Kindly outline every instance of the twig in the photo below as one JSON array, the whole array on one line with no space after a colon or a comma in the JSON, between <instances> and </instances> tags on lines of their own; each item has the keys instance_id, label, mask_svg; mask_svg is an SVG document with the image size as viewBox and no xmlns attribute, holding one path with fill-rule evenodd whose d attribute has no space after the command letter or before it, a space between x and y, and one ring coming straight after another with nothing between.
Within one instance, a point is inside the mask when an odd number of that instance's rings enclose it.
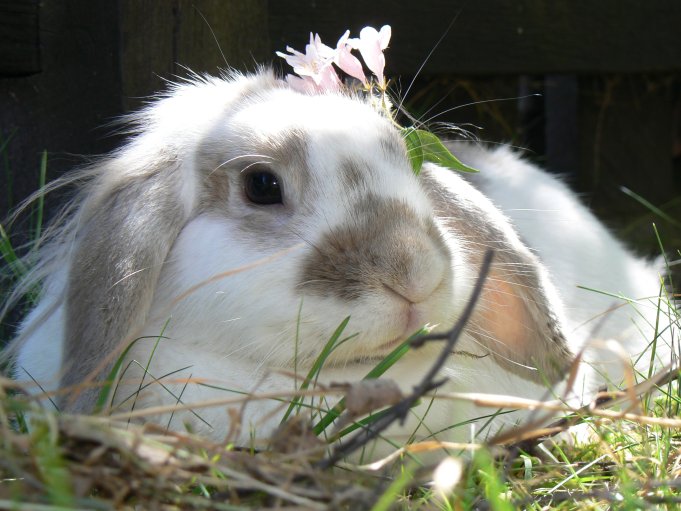
<instances>
[{"instance_id":1,"label":"twig","mask_svg":"<svg viewBox=\"0 0 681 511\"><path fill-rule=\"evenodd\" d=\"M626 396L632 394L638 397L654 389L680 379L679 367L675 365L670 365L654 376L622 392L599 392L591 402L573 411L568 415L546 425L541 419L524 425L508 432L503 433L489 440L491 445L504 445L509 449L517 448L525 451L529 451L538 444L582 422L585 417L599 417L613 419L622 419L665 427L678 427L678 419L651 417L623 412L616 412L603 409L621 404Z\"/></svg>"}]
</instances>

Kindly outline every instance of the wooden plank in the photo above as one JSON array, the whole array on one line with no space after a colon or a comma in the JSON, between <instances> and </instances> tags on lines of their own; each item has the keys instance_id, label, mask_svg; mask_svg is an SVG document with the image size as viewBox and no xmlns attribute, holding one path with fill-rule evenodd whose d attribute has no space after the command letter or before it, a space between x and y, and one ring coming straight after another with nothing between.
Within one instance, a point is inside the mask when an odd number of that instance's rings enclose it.
<instances>
[{"instance_id":1,"label":"wooden plank","mask_svg":"<svg viewBox=\"0 0 681 511\"><path fill-rule=\"evenodd\" d=\"M176 14L179 23L176 42L177 50L177 61L196 71L217 74L219 69L232 68L242 70L255 70L256 64L268 59L270 44L267 27L267 0L261 0L201 0L189 2L179 2Z\"/></svg>"},{"instance_id":2,"label":"wooden plank","mask_svg":"<svg viewBox=\"0 0 681 511\"><path fill-rule=\"evenodd\" d=\"M24 76L41 72L38 20L39 0L0 0L0 76Z\"/></svg>"},{"instance_id":3,"label":"wooden plank","mask_svg":"<svg viewBox=\"0 0 681 511\"><path fill-rule=\"evenodd\" d=\"M130 0L95 2L89 0L42 2L40 8L42 72L31 76L0 80L0 144L12 138L0 158L0 218L5 218L7 211L36 189L40 158L43 150L48 150L48 180L57 177L83 160L76 155L90 155L106 152L120 143L120 137L110 135L109 123L167 85L164 80L187 74L181 65L186 65L199 72L215 73L226 64L206 23L198 13L203 13L214 32L229 64L241 69L253 68L255 61L265 61L270 46L267 36L266 0L241 1L237 0ZM36 4L37 0L19 0Z\"/></svg>"},{"instance_id":4,"label":"wooden plank","mask_svg":"<svg viewBox=\"0 0 681 511\"><path fill-rule=\"evenodd\" d=\"M432 130L445 137L455 138L460 136L495 143L501 141L514 144L521 144L526 141L519 139L519 109L515 100L507 101L502 98L516 98L518 94L518 78L508 76L471 78L448 76L421 76L414 83L404 103L406 110L416 119L429 125ZM405 91L409 83L398 83L397 87Z\"/></svg>"},{"instance_id":5,"label":"wooden plank","mask_svg":"<svg viewBox=\"0 0 681 511\"><path fill-rule=\"evenodd\" d=\"M42 69L40 73L29 76L0 80L0 143L11 138L0 161L0 217L4 217L9 208L37 189L41 151L48 150L48 179L53 179L82 161L77 155L89 155L104 152L116 145L116 138L107 136L111 129L103 127L121 113L118 52L117 6L115 2L93 2L89 0L70 0L66 2L42 2L40 10Z\"/></svg>"},{"instance_id":6,"label":"wooden plank","mask_svg":"<svg viewBox=\"0 0 681 511\"><path fill-rule=\"evenodd\" d=\"M543 95L545 110L545 141L546 165L553 172L564 175L575 175L579 168L579 122L578 118L579 104L579 78L574 75L547 75L544 80L544 88Z\"/></svg>"},{"instance_id":7,"label":"wooden plank","mask_svg":"<svg viewBox=\"0 0 681 511\"><path fill-rule=\"evenodd\" d=\"M392 76L414 74L441 36L446 35L423 69L427 74L519 74L645 72L681 70L681 3L677 0L576 0L547 2L543 0L423 0L416 2L395 2L391 0L340 2L333 0L278 0L269 3L269 24L273 50L285 48L286 44L302 49L312 31L319 33L327 44L333 45L345 29L351 29L355 35L362 26L390 24L393 28L393 37L387 59L387 71ZM451 30L446 34L449 23L453 22Z\"/></svg>"},{"instance_id":8,"label":"wooden plank","mask_svg":"<svg viewBox=\"0 0 681 511\"><path fill-rule=\"evenodd\" d=\"M167 81L188 76L190 70L197 73L218 74L220 69L231 67L244 70L254 68L254 62L265 60L270 48L267 32L266 0L256 0L245 2L238 0L199 0L191 2L180 0L120 0L121 46L121 62L124 105L127 110L136 108L151 94L167 87Z\"/></svg>"},{"instance_id":9,"label":"wooden plank","mask_svg":"<svg viewBox=\"0 0 681 511\"><path fill-rule=\"evenodd\" d=\"M170 79L174 73L176 59L174 42L175 22L174 12L175 1L161 2L153 0L120 0L119 5L119 23L121 38L120 51L122 88L121 93L124 110L130 110L140 106L152 93L165 89L163 78Z\"/></svg>"}]
</instances>

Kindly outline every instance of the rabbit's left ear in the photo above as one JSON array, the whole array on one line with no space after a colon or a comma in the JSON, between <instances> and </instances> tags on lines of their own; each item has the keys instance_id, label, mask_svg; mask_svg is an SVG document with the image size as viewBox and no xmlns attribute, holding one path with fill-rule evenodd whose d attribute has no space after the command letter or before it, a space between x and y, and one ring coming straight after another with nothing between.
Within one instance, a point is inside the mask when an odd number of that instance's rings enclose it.
<instances>
[{"instance_id":1,"label":"rabbit's left ear","mask_svg":"<svg viewBox=\"0 0 681 511\"><path fill-rule=\"evenodd\" d=\"M484 285L481 299L471 319L471 328L467 331L480 345L485 347L498 365L517 375L540 384L555 383L565 378L573 358L565 333L561 316L562 304L541 263L524 246L505 243L495 239L482 242L489 246L497 245L494 261L488 278Z\"/></svg>"},{"instance_id":2,"label":"rabbit's left ear","mask_svg":"<svg viewBox=\"0 0 681 511\"><path fill-rule=\"evenodd\" d=\"M86 198L77 215L77 225L67 281L64 362L61 387L75 386L76 390L61 403L69 411L90 412L101 389L88 384L106 374L130 337L137 336L147 317L162 266L175 239L191 213L194 199L187 191L193 188L187 181L194 178L172 158L162 158L149 154L141 158L127 157L124 152L95 168L96 174L86 193ZM84 382L82 390L76 387Z\"/></svg>"},{"instance_id":3,"label":"rabbit's left ear","mask_svg":"<svg viewBox=\"0 0 681 511\"><path fill-rule=\"evenodd\" d=\"M471 273L479 269L485 249L494 249L494 259L479 302L466 329L467 333L502 368L525 379L540 383L555 383L565 377L573 358L564 330L561 300L541 262L519 239L509 221L484 195L450 171L426 164L420 178L429 192L438 216L453 236L452 243L458 244L453 250L455 286L457 277L457 265L463 264ZM474 279L475 275L459 276L459 283Z\"/></svg>"}]
</instances>

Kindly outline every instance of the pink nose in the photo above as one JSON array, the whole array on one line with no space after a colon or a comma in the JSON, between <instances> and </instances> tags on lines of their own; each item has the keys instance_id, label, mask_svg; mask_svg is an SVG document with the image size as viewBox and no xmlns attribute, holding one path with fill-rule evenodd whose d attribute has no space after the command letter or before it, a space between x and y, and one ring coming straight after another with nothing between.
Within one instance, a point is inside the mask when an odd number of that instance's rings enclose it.
<instances>
[{"instance_id":1,"label":"pink nose","mask_svg":"<svg viewBox=\"0 0 681 511\"><path fill-rule=\"evenodd\" d=\"M428 299L442 284L447 273L448 259L427 237L420 236L419 239L414 239L400 248L407 254L402 254L401 259L401 272L385 272L383 275L385 288L412 304L418 304ZM400 254L395 254L395 258L400 258Z\"/></svg>"}]
</instances>

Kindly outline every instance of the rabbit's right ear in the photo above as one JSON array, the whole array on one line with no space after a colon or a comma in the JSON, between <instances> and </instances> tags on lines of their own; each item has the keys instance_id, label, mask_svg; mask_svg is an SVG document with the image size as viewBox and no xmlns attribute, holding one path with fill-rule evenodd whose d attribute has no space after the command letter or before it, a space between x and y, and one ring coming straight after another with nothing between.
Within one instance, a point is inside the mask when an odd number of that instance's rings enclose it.
<instances>
[{"instance_id":1,"label":"rabbit's right ear","mask_svg":"<svg viewBox=\"0 0 681 511\"><path fill-rule=\"evenodd\" d=\"M129 119L135 135L128 144L85 174L92 178L81 194L80 206L65 229L74 242L62 250L69 263L65 297L65 338L60 386L76 387L105 375L127 344L142 334L141 329L146 322L162 267L178 234L197 209L211 169L203 169L195 154L212 129L224 125L236 105L263 91L286 86L271 71L264 69L254 75L243 75L233 72L221 78L199 77L171 88L169 92ZM84 385L61 403L71 411L91 411L100 389L91 385Z\"/></svg>"},{"instance_id":2,"label":"rabbit's right ear","mask_svg":"<svg viewBox=\"0 0 681 511\"><path fill-rule=\"evenodd\" d=\"M108 371L130 337L144 324L163 263L176 237L192 212L195 199L187 190L196 189L188 181L195 179L172 156L152 151L152 153L134 158L124 153L101 164L85 194L87 198L74 218L74 245L70 249L70 266L68 274L65 309L65 328L64 363L61 383L63 387L74 386L74 392L62 401L62 406L71 411L90 412L101 389L88 385L78 388L78 384L90 382Z\"/></svg>"}]
</instances>

